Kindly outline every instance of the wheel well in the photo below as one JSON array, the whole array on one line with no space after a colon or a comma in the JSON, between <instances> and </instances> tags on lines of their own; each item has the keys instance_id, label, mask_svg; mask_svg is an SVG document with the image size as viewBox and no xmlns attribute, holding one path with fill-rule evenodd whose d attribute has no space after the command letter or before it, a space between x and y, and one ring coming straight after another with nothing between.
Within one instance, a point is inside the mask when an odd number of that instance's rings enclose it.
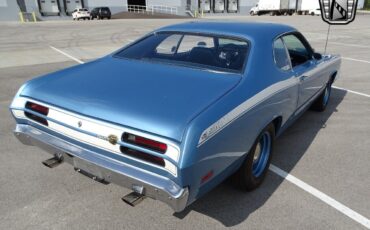
<instances>
[{"instance_id":1,"label":"wheel well","mask_svg":"<svg viewBox=\"0 0 370 230\"><path fill-rule=\"evenodd\" d=\"M337 73L337 71L336 71L333 73L332 74L330 78L330 83L333 83L335 80Z\"/></svg>"},{"instance_id":2,"label":"wheel well","mask_svg":"<svg viewBox=\"0 0 370 230\"><path fill-rule=\"evenodd\" d=\"M279 131L282 123L282 116L279 116L275 118L272 122L274 125L275 129L275 133L276 135Z\"/></svg>"}]
</instances>

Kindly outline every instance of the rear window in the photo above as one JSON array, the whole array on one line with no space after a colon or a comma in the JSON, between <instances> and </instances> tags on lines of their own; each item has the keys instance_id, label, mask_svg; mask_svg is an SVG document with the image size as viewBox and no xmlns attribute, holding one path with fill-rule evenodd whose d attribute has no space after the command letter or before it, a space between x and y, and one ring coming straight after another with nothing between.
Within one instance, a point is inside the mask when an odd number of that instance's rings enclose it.
<instances>
[{"instance_id":1,"label":"rear window","mask_svg":"<svg viewBox=\"0 0 370 230\"><path fill-rule=\"evenodd\" d=\"M79 9L79 11L89 11L86 9Z\"/></svg>"},{"instance_id":2,"label":"rear window","mask_svg":"<svg viewBox=\"0 0 370 230\"><path fill-rule=\"evenodd\" d=\"M249 47L249 43L242 39L217 36L211 35L195 34L172 32L160 32L148 36L117 53L115 57L165 63L185 66L230 72L241 72L243 69L246 62Z\"/></svg>"}]
</instances>

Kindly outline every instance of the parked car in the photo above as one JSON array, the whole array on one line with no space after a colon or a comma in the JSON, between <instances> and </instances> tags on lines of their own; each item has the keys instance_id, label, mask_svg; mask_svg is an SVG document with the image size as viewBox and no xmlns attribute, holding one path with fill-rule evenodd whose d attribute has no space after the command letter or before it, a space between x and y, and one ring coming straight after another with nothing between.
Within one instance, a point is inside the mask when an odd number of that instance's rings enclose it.
<instances>
[{"instance_id":1,"label":"parked car","mask_svg":"<svg viewBox=\"0 0 370 230\"><path fill-rule=\"evenodd\" d=\"M321 14L321 10L322 9L319 8L315 9L309 10L309 14L312 16L318 15L319 17Z\"/></svg>"},{"instance_id":2,"label":"parked car","mask_svg":"<svg viewBox=\"0 0 370 230\"><path fill-rule=\"evenodd\" d=\"M16 121L15 135L23 144L38 146L50 153L53 157L43 162L46 166L54 167L63 162L71 163L76 171L103 183L112 182L130 189L134 192L122 198L133 206L145 197L150 197L168 204L178 213L231 175L237 186L246 191L257 188L265 178L273 152L274 140L308 108L324 111L329 101L332 83L338 75L341 62L340 56L317 54L302 34L290 26L268 23L204 22L188 22L159 29L110 55L85 64L76 66L31 80L23 85L16 94L10 109Z\"/></svg>"},{"instance_id":3,"label":"parked car","mask_svg":"<svg viewBox=\"0 0 370 230\"><path fill-rule=\"evenodd\" d=\"M86 20L86 19L90 20L90 13L87 9L83 8L77 8L72 12L72 16L73 20L79 20L81 19Z\"/></svg>"},{"instance_id":4,"label":"parked car","mask_svg":"<svg viewBox=\"0 0 370 230\"><path fill-rule=\"evenodd\" d=\"M98 8L93 8L93 10L91 10L90 14L90 18L93 20L95 17L97 20L106 18L107 19L111 19L111 12L109 8L107 7L96 7Z\"/></svg>"}]
</instances>

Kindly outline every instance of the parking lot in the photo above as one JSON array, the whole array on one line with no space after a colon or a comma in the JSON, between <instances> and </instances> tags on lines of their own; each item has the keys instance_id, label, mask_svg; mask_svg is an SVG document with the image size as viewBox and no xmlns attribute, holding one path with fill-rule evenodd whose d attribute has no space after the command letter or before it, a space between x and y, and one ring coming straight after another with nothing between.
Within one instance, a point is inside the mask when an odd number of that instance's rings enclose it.
<instances>
[{"instance_id":1,"label":"parking lot","mask_svg":"<svg viewBox=\"0 0 370 230\"><path fill-rule=\"evenodd\" d=\"M276 141L272 165L265 181L259 189L249 193L242 192L232 187L227 181L193 204L183 212L175 214L165 204L149 199L133 208L122 202L120 198L131 191L115 185L103 185L75 172L70 165L65 164L53 169L47 168L40 163L51 156L36 148L21 145L12 134L15 123L8 109L11 100L22 83L35 77L102 57L158 27L191 19L147 19L73 22L65 21L30 23L0 23L0 209L0 229L194 229L221 229L225 228L242 229L367 229L370 225L370 44L370 15L358 15L353 23L346 26L331 26L327 52L343 56L340 78L335 82L328 108L322 113L308 111ZM231 20L276 22L292 25L303 33L318 52L324 52L328 26L320 17L304 16L277 17L261 16L236 16L211 16L209 20Z\"/></svg>"}]
</instances>

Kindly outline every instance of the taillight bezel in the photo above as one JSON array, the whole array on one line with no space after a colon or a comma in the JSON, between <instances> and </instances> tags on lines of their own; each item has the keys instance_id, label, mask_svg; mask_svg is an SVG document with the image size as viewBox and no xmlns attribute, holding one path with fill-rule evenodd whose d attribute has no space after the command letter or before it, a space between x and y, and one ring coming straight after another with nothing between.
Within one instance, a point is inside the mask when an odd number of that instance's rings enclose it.
<instances>
[{"instance_id":1,"label":"taillight bezel","mask_svg":"<svg viewBox=\"0 0 370 230\"><path fill-rule=\"evenodd\" d=\"M34 102L28 101L27 101L25 105L25 107L26 109L42 115L46 117L49 113L49 108L40 104ZM48 120L36 114L25 111L24 113L26 117L32 120L42 124L46 126L48 126Z\"/></svg>"},{"instance_id":2,"label":"taillight bezel","mask_svg":"<svg viewBox=\"0 0 370 230\"><path fill-rule=\"evenodd\" d=\"M166 153L168 149L168 145L165 143L151 139L141 136L126 132L125 131L122 135L121 140L124 142L138 146L144 148L163 154L165 154Z\"/></svg>"}]
</instances>

